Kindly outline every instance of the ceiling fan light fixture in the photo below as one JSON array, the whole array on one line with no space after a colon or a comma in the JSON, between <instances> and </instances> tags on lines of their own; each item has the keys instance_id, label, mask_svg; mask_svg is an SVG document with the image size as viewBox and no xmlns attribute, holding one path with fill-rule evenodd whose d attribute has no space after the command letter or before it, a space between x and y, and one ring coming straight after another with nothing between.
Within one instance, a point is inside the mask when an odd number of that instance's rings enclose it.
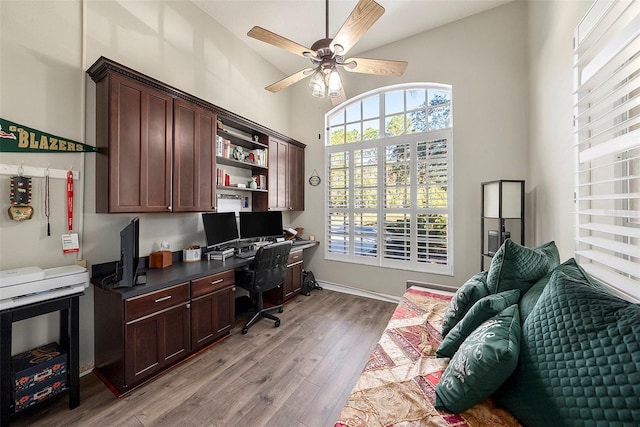
<instances>
[{"instance_id":1,"label":"ceiling fan light fixture","mask_svg":"<svg viewBox=\"0 0 640 427\"><path fill-rule=\"evenodd\" d=\"M341 96L342 85L340 76L336 68L333 68L328 77L328 97L337 97Z\"/></svg>"},{"instance_id":2,"label":"ceiling fan light fixture","mask_svg":"<svg viewBox=\"0 0 640 427\"><path fill-rule=\"evenodd\" d=\"M345 100L346 96L337 67L343 67L347 72L391 76L401 76L408 64L404 61L400 61L364 58L346 58L347 53L384 13L384 8L373 0L360 0L332 39L329 35L329 0L325 0L325 37L316 41L308 48L273 32L257 26L253 27L247 34L248 36L271 45L288 51L311 61L312 66L297 72L265 88L272 92L276 92L293 84L307 77L311 76L310 86L313 96L321 98L329 96L333 105L337 105Z\"/></svg>"},{"instance_id":3,"label":"ceiling fan light fixture","mask_svg":"<svg viewBox=\"0 0 640 427\"><path fill-rule=\"evenodd\" d=\"M314 97L323 98L325 95L326 88L323 74L320 70L316 70L311 78L310 83L309 81L309 86L312 90L312 94Z\"/></svg>"}]
</instances>

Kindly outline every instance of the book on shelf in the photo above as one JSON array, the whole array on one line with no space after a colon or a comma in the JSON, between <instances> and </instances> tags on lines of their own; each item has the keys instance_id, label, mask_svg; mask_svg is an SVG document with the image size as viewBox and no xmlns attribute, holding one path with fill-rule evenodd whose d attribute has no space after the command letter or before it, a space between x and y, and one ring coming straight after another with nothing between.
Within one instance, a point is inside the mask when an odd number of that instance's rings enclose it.
<instances>
[{"instance_id":1,"label":"book on shelf","mask_svg":"<svg viewBox=\"0 0 640 427\"><path fill-rule=\"evenodd\" d=\"M217 168L216 184L219 186L230 186L230 177L229 175L225 170L221 168Z\"/></svg>"},{"instance_id":2,"label":"book on shelf","mask_svg":"<svg viewBox=\"0 0 640 427\"><path fill-rule=\"evenodd\" d=\"M257 189L266 190L267 186L266 175L258 174L260 175L254 175L253 177L255 180L257 185Z\"/></svg>"},{"instance_id":3,"label":"book on shelf","mask_svg":"<svg viewBox=\"0 0 640 427\"><path fill-rule=\"evenodd\" d=\"M227 139L222 138L221 136L217 136L217 138L216 155L219 157L230 158L232 150L231 149L231 144L229 140Z\"/></svg>"}]
</instances>

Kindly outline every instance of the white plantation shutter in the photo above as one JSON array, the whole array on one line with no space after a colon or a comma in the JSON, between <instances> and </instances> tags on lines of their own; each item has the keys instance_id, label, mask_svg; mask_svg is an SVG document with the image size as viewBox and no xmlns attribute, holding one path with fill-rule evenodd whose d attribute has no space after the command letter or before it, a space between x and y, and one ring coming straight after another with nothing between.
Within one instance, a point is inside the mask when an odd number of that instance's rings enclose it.
<instances>
[{"instance_id":1,"label":"white plantation shutter","mask_svg":"<svg viewBox=\"0 0 640 427\"><path fill-rule=\"evenodd\" d=\"M574 117L577 153L576 200L576 258L585 270L623 296L640 301L640 0L627 1L596 1L575 31L574 44Z\"/></svg>"},{"instance_id":2,"label":"white plantation shutter","mask_svg":"<svg viewBox=\"0 0 640 427\"><path fill-rule=\"evenodd\" d=\"M327 114L326 174L327 178L326 209L326 238L325 255L327 259L442 274L453 274L452 244L451 167L452 151L451 88L445 85L424 84L420 85L398 85L361 96Z\"/></svg>"}]
</instances>

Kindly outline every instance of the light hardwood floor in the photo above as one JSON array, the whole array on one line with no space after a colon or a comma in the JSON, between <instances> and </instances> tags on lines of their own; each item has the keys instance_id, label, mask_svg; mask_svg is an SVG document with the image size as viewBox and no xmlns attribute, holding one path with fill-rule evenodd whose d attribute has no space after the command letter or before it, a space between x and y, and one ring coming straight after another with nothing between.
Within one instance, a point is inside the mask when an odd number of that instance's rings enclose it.
<instances>
[{"instance_id":1,"label":"light hardwood floor","mask_svg":"<svg viewBox=\"0 0 640 427\"><path fill-rule=\"evenodd\" d=\"M332 426L359 376L368 357L381 335L395 308L396 304L325 290L315 290L309 297L300 295L286 305L284 313L278 314L283 324L275 329L271 320L263 319L250 329L247 335L240 334L243 318L239 320L230 337L162 375L155 380L118 400L93 373L81 378L81 405L69 411L67 394L52 398L50 402L34 410L26 410L12 418L11 426L125 426L166 426L317 427Z\"/></svg>"}]
</instances>

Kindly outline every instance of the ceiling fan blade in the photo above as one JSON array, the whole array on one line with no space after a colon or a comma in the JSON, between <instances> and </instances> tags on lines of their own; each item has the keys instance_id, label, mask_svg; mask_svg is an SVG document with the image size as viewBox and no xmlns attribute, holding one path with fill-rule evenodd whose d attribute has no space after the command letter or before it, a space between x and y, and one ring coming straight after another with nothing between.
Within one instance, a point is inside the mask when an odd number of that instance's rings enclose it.
<instances>
[{"instance_id":1,"label":"ceiling fan blade","mask_svg":"<svg viewBox=\"0 0 640 427\"><path fill-rule=\"evenodd\" d=\"M298 72L268 86L265 89L275 93L295 83L312 74L315 68L307 68Z\"/></svg>"},{"instance_id":2,"label":"ceiling fan blade","mask_svg":"<svg viewBox=\"0 0 640 427\"><path fill-rule=\"evenodd\" d=\"M281 48L290 52L304 57L306 53L312 53L310 49L288 39L270 31L258 26L255 26L246 34L251 37L279 48Z\"/></svg>"},{"instance_id":3,"label":"ceiling fan blade","mask_svg":"<svg viewBox=\"0 0 640 427\"><path fill-rule=\"evenodd\" d=\"M401 76L404 72L408 64L406 61L384 60L379 59L355 58L356 57L345 60L343 66L346 71L353 72L371 74L397 76Z\"/></svg>"},{"instance_id":4,"label":"ceiling fan blade","mask_svg":"<svg viewBox=\"0 0 640 427\"><path fill-rule=\"evenodd\" d=\"M341 91L340 96L336 97L331 97L330 99L333 106L336 106L340 104L345 101L347 100L346 95L344 89L344 87L341 87Z\"/></svg>"},{"instance_id":5,"label":"ceiling fan blade","mask_svg":"<svg viewBox=\"0 0 640 427\"><path fill-rule=\"evenodd\" d=\"M385 9L373 0L360 0L343 25L340 29L331 43L330 46L335 53L335 46L340 44L342 51L338 50L337 54L344 55L362 36L384 13Z\"/></svg>"}]
</instances>

